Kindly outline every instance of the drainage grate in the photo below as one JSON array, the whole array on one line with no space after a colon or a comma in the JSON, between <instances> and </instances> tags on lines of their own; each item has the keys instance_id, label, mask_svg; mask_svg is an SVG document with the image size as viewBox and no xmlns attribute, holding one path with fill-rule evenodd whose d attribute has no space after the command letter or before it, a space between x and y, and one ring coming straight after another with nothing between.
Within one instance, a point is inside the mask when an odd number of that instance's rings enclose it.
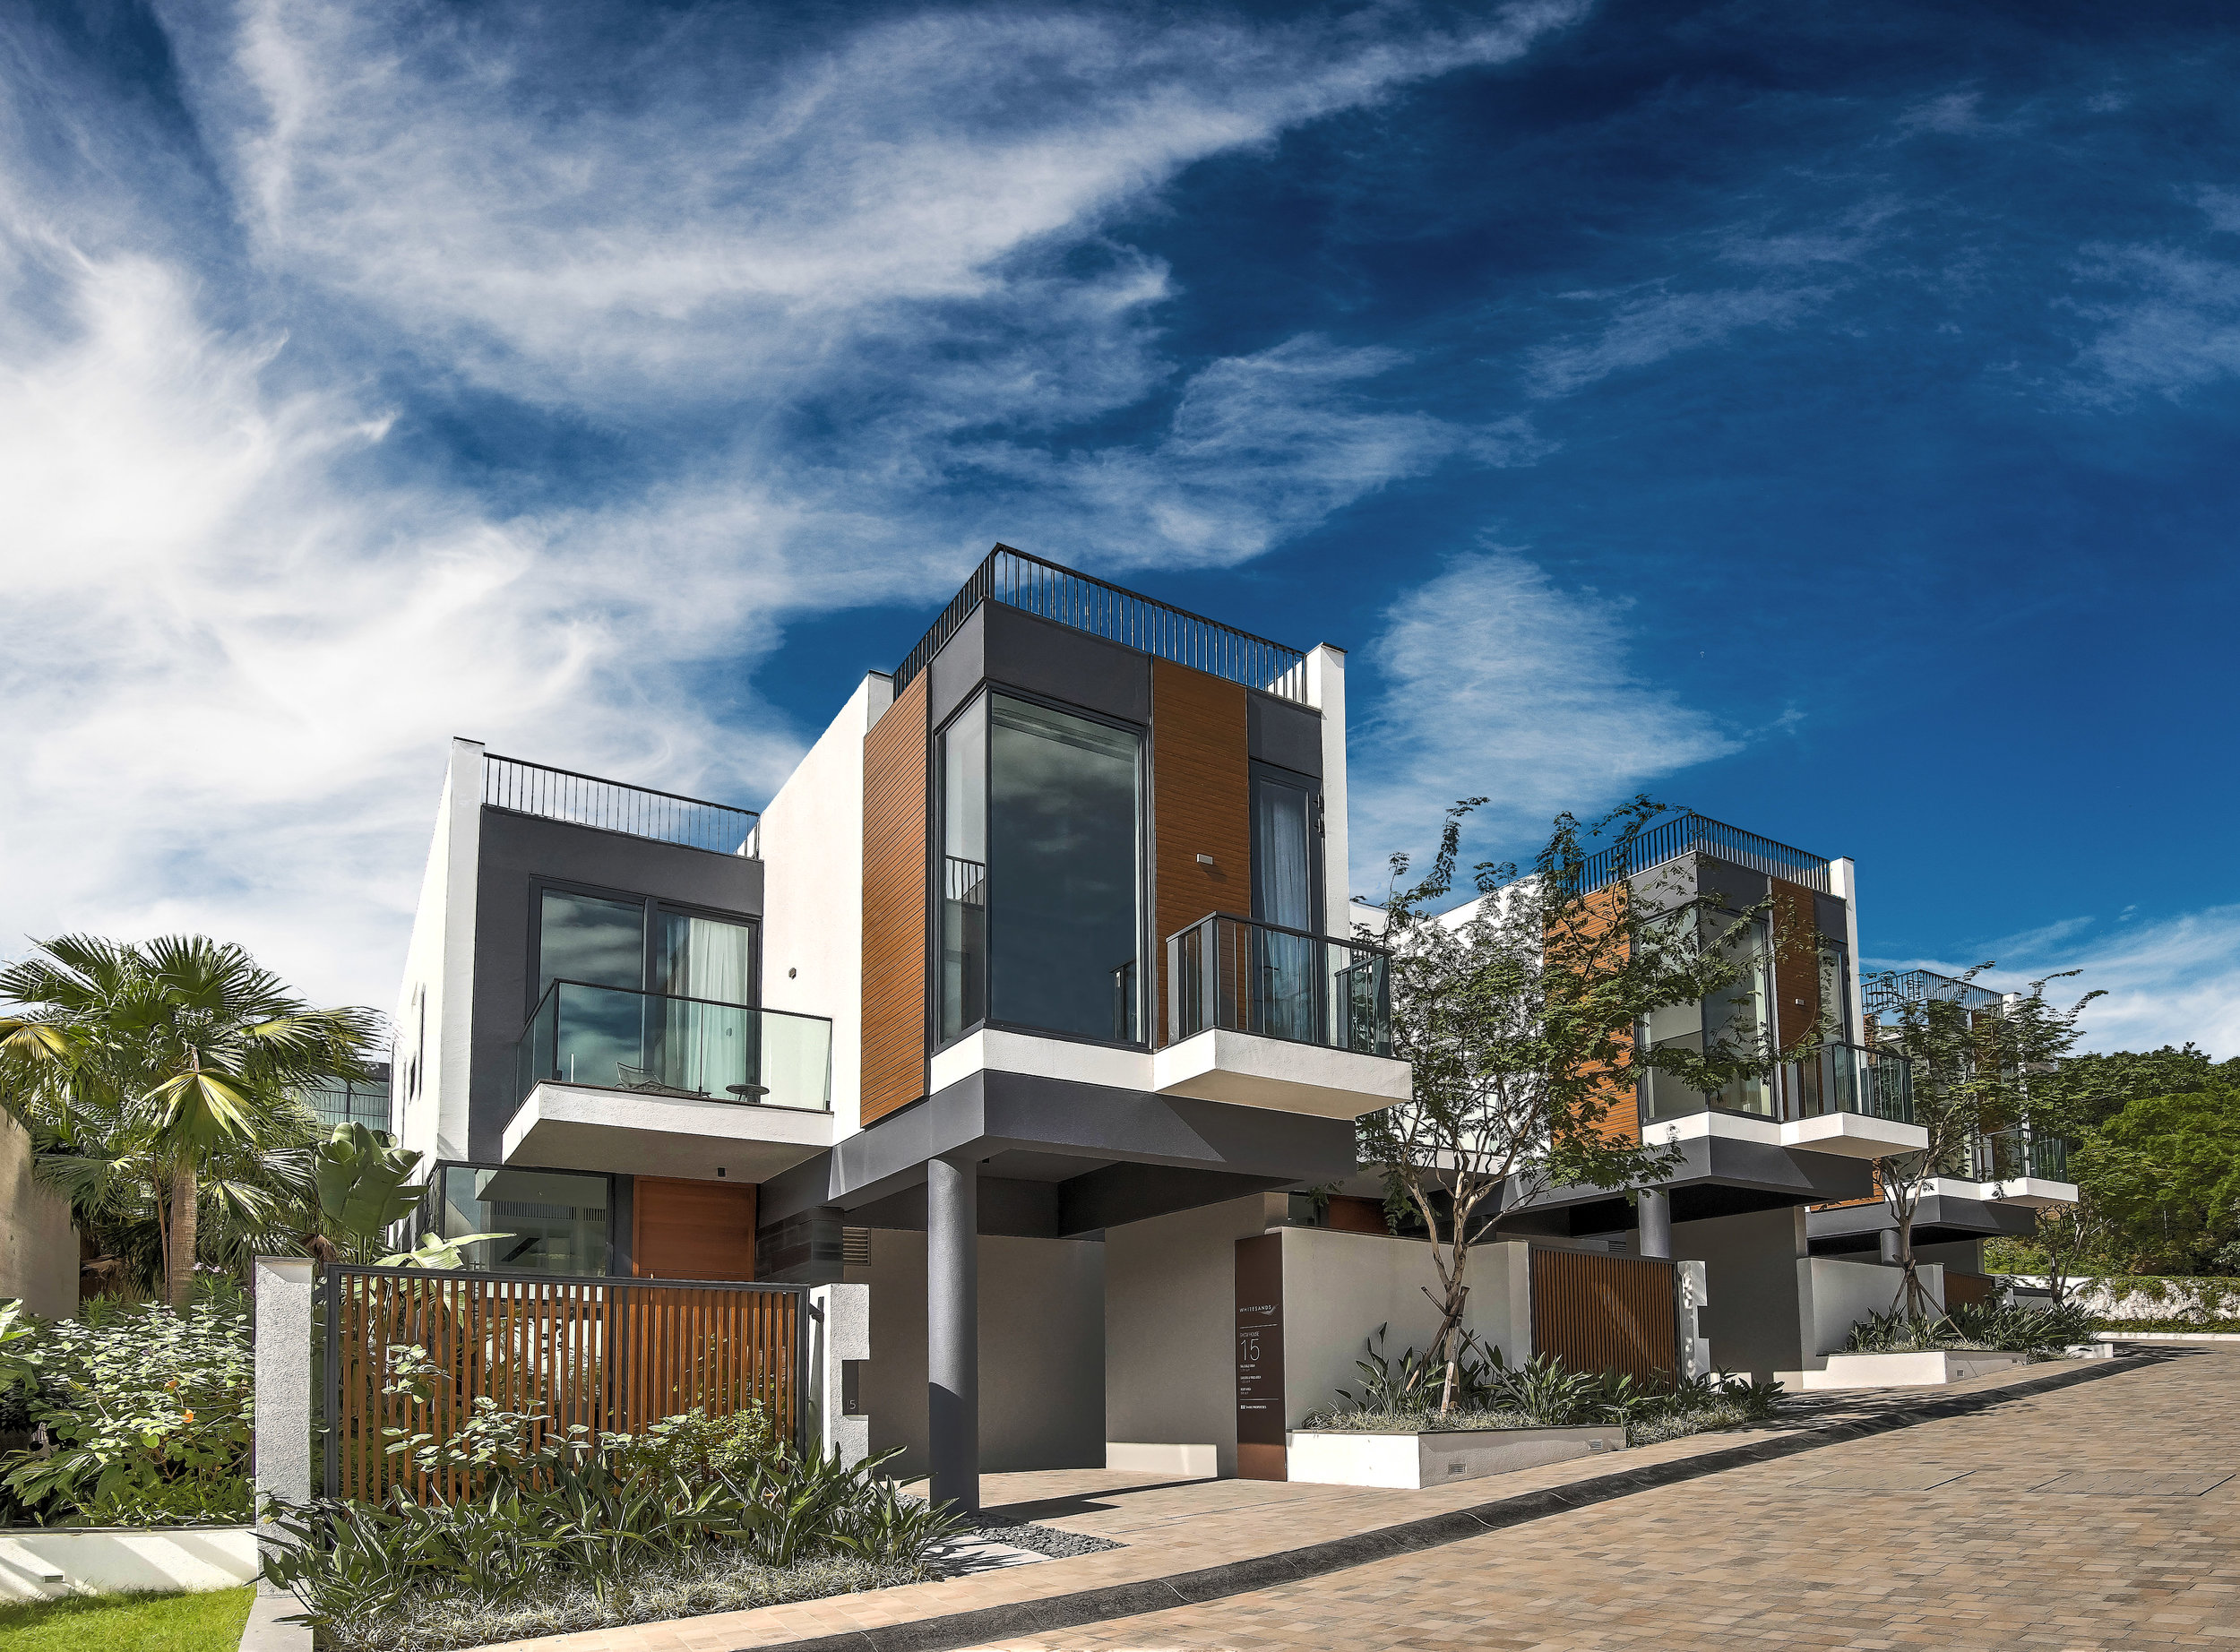
<instances>
[{"instance_id":1,"label":"drainage grate","mask_svg":"<svg viewBox=\"0 0 2240 1652\"><path fill-rule=\"evenodd\" d=\"M1836 1470L1794 1483L1795 1489L1876 1493L1929 1490L1966 1477L1974 1471L1928 1467L1899 1467L1885 1470L1861 1468Z\"/></svg>"},{"instance_id":2,"label":"drainage grate","mask_svg":"<svg viewBox=\"0 0 2240 1652\"><path fill-rule=\"evenodd\" d=\"M2182 1474L2115 1470L2112 1471L2075 1471L2065 1473L2029 1488L2032 1492L2093 1495L2199 1496L2233 1477L2230 1471L2202 1474Z\"/></svg>"}]
</instances>

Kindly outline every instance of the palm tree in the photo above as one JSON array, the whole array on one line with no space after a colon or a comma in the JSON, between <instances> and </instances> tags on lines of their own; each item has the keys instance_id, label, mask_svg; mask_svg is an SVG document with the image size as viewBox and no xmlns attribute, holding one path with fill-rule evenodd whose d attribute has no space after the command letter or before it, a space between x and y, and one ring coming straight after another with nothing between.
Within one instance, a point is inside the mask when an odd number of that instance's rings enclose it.
<instances>
[{"instance_id":1,"label":"palm tree","mask_svg":"<svg viewBox=\"0 0 2240 1652\"><path fill-rule=\"evenodd\" d=\"M174 936L133 944L74 934L40 944L32 957L0 969L0 1103L31 1131L41 1174L67 1191L81 1221L96 1229L153 1224L166 1297L178 1309L189 1302L205 1206L233 1237L263 1231L280 1219L322 1132L298 1094L306 1084L365 1076L380 1021L369 1009L314 1009L237 946L199 936Z\"/></svg>"}]
</instances>

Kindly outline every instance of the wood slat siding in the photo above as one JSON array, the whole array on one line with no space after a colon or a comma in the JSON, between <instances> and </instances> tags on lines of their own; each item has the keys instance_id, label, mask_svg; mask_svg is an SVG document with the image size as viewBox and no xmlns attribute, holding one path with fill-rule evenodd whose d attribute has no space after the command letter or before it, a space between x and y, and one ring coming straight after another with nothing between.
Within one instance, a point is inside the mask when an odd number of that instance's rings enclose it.
<instances>
[{"instance_id":1,"label":"wood slat siding","mask_svg":"<svg viewBox=\"0 0 2240 1652\"><path fill-rule=\"evenodd\" d=\"M1251 916L1251 837L1247 692L1244 686L1157 658L1152 662L1151 792L1153 917L1159 985L1152 1004L1153 1042L1167 1042L1165 939L1213 911ZM1198 863L1200 853L1213 856L1211 867Z\"/></svg>"},{"instance_id":2,"label":"wood slat siding","mask_svg":"<svg viewBox=\"0 0 2240 1652\"><path fill-rule=\"evenodd\" d=\"M1815 1025L1822 1011L1814 891L1805 886L1777 878L1769 878L1775 952L1773 974L1779 1038L1783 1049L1789 1047Z\"/></svg>"},{"instance_id":3,"label":"wood slat siding","mask_svg":"<svg viewBox=\"0 0 2240 1652\"><path fill-rule=\"evenodd\" d=\"M660 1178L636 1176L633 1192L631 1272L638 1278L744 1281L754 1278L755 1190L753 1185L727 1181Z\"/></svg>"},{"instance_id":4,"label":"wood slat siding","mask_svg":"<svg viewBox=\"0 0 2240 1652\"><path fill-rule=\"evenodd\" d=\"M1623 1052L1610 1067L1600 1091L1607 1105L1596 1132L1605 1139L1620 1142L1640 1141L1641 1124L1640 1083L1631 1058L1633 1040L1630 1035L1621 1035L1615 1041ZM1621 918L1620 891L1613 887L1590 892L1584 903L1589 912L1589 934L1598 938Z\"/></svg>"},{"instance_id":5,"label":"wood slat siding","mask_svg":"<svg viewBox=\"0 0 2240 1652\"><path fill-rule=\"evenodd\" d=\"M1997 1301L1998 1287L1996 1282L1987 1276L1948 1270L1943 1275L1945 1304L1948 1309L1963 1304L1987 1304Z\"/></svg>"},{"instance_id":6,"label":"wood slat siding","mask_svg":"<svg viewBox=\"0 0 2240 1652\"><path fill-rule=\"evenodd\" d=\"M372 1274L337 1269L333 1282L340 1375L331 1423L339 1444L328 1495L373 1501L401 1486L418 1501L449 1500L469 1493L467 1478L455 1471L427 1475L390 1444L413 1436L448 1437L469 1417L478 1397L538 1418L530 1432L536 1441L575 1424L598 1432L642 1433L654 1421L698 1408L726 1416L759 1401L782 1438L797 1437L800 1400L797 1381L800 1295L780 1289L744 1290L562 1277L538 1280L497 1279L469 1273ZM420 1396L386 1393L389 1348L419 1347L439 1372L422 1381Z\"/></svg>"},{"instance_id":7,"label":"wood slat siding","mask_svg":"<svg viewBox=\"0 0 2240 1652\"><path fill-rule=\"evenodd\" d=\"M926 1078L927 1038L928 760L927 696L930 674L920 674L868 731L864 743L863 963L860 1122L866 1125L923 1097Z\"/></svg>"},{"instance_id":8,"label":"wood slat siding","mask_svg":"<svg viewBox=\"0 0 2240 1652\"><path fill-rule=\"evenodd\" d=\"M1677 1370L1677 1330L1674 1264L1667 1261L1536 1248L1529 1252L1534 1355L1554 1354L1572 1370L1595 1372L1614 1368L1645 1381Z\"/></svg>"}]
</instances>

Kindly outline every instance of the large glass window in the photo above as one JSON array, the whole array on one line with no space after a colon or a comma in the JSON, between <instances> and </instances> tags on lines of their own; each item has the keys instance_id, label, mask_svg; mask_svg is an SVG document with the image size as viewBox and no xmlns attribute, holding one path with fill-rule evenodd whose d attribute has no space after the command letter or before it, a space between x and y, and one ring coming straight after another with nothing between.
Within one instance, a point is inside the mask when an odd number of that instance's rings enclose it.
<instances>
[{"instance_id":1,"label":"large glass window","mask_svg":"<svg viewBox=\"0 0 2240 1652\"><path fill-rule=\"evenodd\" d=\"M1681 1047L1700 1054L1722 1043L1745 1048L1762 1047L1771 1022L1770 958L1763 922L1743 925L1732 915L1714 912L1702 917L1709 941L1728 951L1744 967L1736 981L1701 1002L1668 1006L1650 1016L1641 1031L1649 1047ZM1644 1077L1644 1111L1647 1120L1667 1119L1715 1108L1770 1118L1774 1101L1768 1081L1755 1076L1732 1080L1717 1095L1706 1095L1684 1085L1671 1076L1650 1070Z\"/></svg>"},{"instance_id":2,"label":"large glass window","mask_svg":"<svg viewBox=\"0 0 2240 1652\"><path fill-rule=\"evenodd\" d=\"M1314 793L1309 781L1255 766L1253 777L1253 913L1260 922L1306 933L1314 929ZM1305 935L1255 930L1253 934L1255 1008L1264 1030L1271 1036L1312 1041L1315 1037L1316 985L1314 976L1317 945Z\"/></svg>"},{"instance_id":3,"label":"large glass window","mask_svg":"<svg viewBox=\"0 0 2240 1652\"><path fill-rule=\"evenodd\" d=\"M454 1239L480 1232L501 1235L465 1247L466 1265L478 1269L595 1275L607 1272L609 1234L609 1179L602 1174L452 1165L442 1170L436 1216L441 1236Z\"/></svg>"},{"instance_id":4,"label":"large glass window","mask_svg":"<svg viewBox=\"0 0 2240 1652\"><path fill-rule=\"evenodd\" d=\"M1133 1042L1139 1038L1140 735L1074 715L993 693L950 725L942 749L941 1031L947 1039L982 1020L1081 1037Z\"/></svg>"}]
</instances>

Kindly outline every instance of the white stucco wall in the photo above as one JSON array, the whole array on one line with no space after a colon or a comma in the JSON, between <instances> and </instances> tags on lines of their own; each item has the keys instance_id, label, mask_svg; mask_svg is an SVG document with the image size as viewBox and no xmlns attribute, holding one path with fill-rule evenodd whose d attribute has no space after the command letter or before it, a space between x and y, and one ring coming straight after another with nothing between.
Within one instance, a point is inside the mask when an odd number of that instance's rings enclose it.
<instances>
[{"instance_id":1,"label":"white stucco wall","mask_svg":"<svg viewBox=\"0 0 2240 1652\"><path fill-rule=\"evenodd\" d=\"M1221 1475L1236 1473L1235 1359L1235 1241L1264 1232L1286 1208L1285 1195L1259 1195L1107 1229L1105 1283L1105 1430L1107 1441L1214 1445Z\"/></svg>"},{"instance_id":2,"label":"white stucco wall","mask_svg":"<svg viewBox=\"0 0 2240 1652\"><path fill-rule=\"evenodd\" d=\"M980 1467L984 1473L1103 1466L1105 1401L1104 1247L1093 1242L983 1236L978 1241L979 1287ZM875 1453L900 1446L906 1453L885 1471L908 1476L926 1473L927 1405L926 1235L913 1231L873 1229L868 1275L871 1355L861 1374L861 1397L869 1417L869 1447Z\"/></svg>"},{"instance_id":3,"label":"white stucco wall","mask_svg":"<svg viewBox=\"0 0 2240 1652\"><path fill-rule=\"evenodd\" d=\"M67 1201L60 1193L33 1179L31 1143L28 1134L13 1119L0 1114L0 1298L19 1298L29 1312L47 1319L74 1315L78 1304L79 1247Z\"/></svg>"},{"instance_id":4,"label":"white stucco wall","mask_svg":"<svg viewBox=\"0 0 2240 1652\"><path fill-rule=\"evenodd\" d=\"M1300 1428L1308 1415L1340 1404L1339 1389L1359 1391L1366 1342L1384 1324L1383 1351L1395 1362L1408 1348L1426 1349L1441 1316L1425 1291L1438 1288L1427 1243L1415 1239L1286 1227L1283 1233L1286 1424ZM1521 1241L1474 1248L1469 1257L1465 1327L1513 1364L1529 1357L1530 1326L1528 1246Z\"/></svg>"},{"instance_id":5,"label":"white stucco wall","mask_svg":"<svg viewBox=\"0 0 2240 1652\"><path fill-rule=\"evenodd\" d=\"M401 1144L422 1152L425 1160L467 1157L476 905L484 751L480 742L453 738L392 1024L392 1071Z\"/></svg>"},{"instance_id":6,"label":"white stucco wall","mask_svg":"<svg viewBox=\"0 0 2240 1652\"><path fill-rule=\"evenodd\" d=\"M1310 650L1305 660L1307 701L1322 713L1322 746L1325 891L1324 908L1331 933L1349 934L1347 731L1345 683L1346 658L1344 650L1324 643Z\"/></svg>"},{"instance_id":7,"label":"white stucco wall","mask_svg":"<svg viewBox=\"0 0 2240 1652\"><path fill-rule=\"evenodd\" d=\"M755 839L764 866L762 1002L771 1008L830 1017L833 1022L832 1106L838 1134L851 1134L860 1128L863 794L863 736L893 701L891 678L876 673L866 677L762 811Z\"/></svg>"},{"instance_id":8,"label":"white stucco wall","mask_svg":"<svg viewBox=\"0 0 2240 1652\"><path fill-rule=\"evenodd\" d=\"M1895 1304L1903 1278L1900 1269L1879 1263L1816 1256L1798 1261L1799 1287L1812 1330L1805 1350L1807 1366L1842 1348L1853 1327L1873 1313L1887 1313ZM1917 1274L1934 1304L1941 1311L1944 1299L1943 1266L1917 1262Z\"/></svg>"}]
</instances>

